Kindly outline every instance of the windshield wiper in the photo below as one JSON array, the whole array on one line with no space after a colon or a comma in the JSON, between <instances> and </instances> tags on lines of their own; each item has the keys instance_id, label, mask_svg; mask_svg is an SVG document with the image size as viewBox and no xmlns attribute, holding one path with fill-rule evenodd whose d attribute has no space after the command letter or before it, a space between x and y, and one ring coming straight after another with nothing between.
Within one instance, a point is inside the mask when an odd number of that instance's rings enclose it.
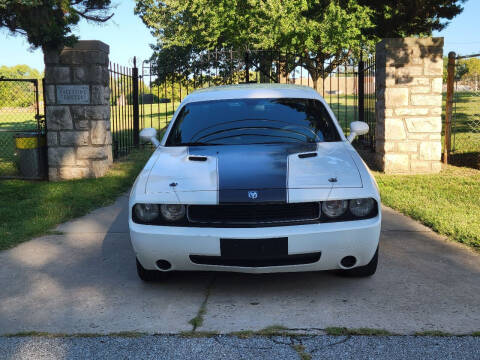
<instances>
[{"instance_id":1,"label":"windshield wiper","mask_svg":"<svg viewBox=\"0 0 480 360\"><path fill-rule=\"evenodd\" d=\"M223 145L221 144L206 142L182 142L184 143L172 144L172 146L202 146L219 145Z\"/></svg>"},{"instance_id":2,"label":"windshield wiper","mask_svg":"<svg viewBox=\"0 0 480 360\"><path fill-rule=\"evenodd\" d=\"M245 130L271 130L281 132L292 133L304 137L309 140L313 138L304 133L290 129L286 129L273 127L263 126L244 126L242 127L235 127L224 129L219 130L208 133L198 138L199 140L207 138L212 136L217 135L228 132L238 131ZM231 137L249 135L256 135L254 134L237 134L239 135L225 136L226 137ZM288 137L286 136L270 135L276 137ZM258 136L267 136L264 134L260 134L259 132ZM313 132L315 136L314 142L318 136ZM220 138L214 138L211 140L216 140ZM221 136L220 139L224 139Z\"/></svg>"},{"instance_id":3,"label":"windshield wiper","mask_svg":"<svg viewBox=\"0 0 480 360\"><path fill-rule=\"evenodd\" d=\"M305 142L299 139L289 136L283 136L264 134L243 134L239 135L231 135L219 137L217 137L211 140L223 140L231 138L235 138L241 136L250 136L259 137L278 138L285 138L293 140L299 143L305 143ZM282 142L276 142L279 143L284 143Z\"/></svg>"}]
</instances>

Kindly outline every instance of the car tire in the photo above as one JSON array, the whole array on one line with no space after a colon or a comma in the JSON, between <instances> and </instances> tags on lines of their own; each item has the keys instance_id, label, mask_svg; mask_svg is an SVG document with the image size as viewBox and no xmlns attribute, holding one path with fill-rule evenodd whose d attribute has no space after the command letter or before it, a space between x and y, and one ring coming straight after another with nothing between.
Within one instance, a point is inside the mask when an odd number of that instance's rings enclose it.
<instances>
[{"instance_id":1,"label":"car tire","mask_svg":"<svg viewBox=\"0 0 480 360\"><path fill-rule=\"evenodd\" d=\"M378 262L378 246L377 249L374 255L368 264L350 269L344 270L340 270L342 275L349 277L368 277L374 275L376 271Z\"/></svg>"},{"instance_id":2,"label":"car tire","mask_svg":"<svg viewBox=\"0 0 480 360\"><path fill-rule=\"evenodd\" d=\"M137 271L138 276L142 281L147 282L157 281L166 278L165 273L162 272L157 270L148 270L143 267L139 261L137 257L136 259L136 263Z\"/></svg>"}]
</instances>

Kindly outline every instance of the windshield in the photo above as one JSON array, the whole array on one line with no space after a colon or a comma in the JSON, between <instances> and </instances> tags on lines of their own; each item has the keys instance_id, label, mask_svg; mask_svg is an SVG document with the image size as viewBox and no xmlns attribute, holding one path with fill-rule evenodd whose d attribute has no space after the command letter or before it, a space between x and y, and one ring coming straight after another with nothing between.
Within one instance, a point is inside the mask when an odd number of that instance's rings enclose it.
<instances>
[{"instance_id":1,"label":"windshield","mask_svg":"<svg viewBox=\"0 0 480 360\"><path fill-rule=\"evenodd\" d=\"M292 98L278 98L274 99L235 99L195 102L187 104L183 107L177 117L166 142L166 146L264 144L275 143L308 143L340 141L340 137L336 128L324 105L319 101L314 99Z\"/></svg>"}]
</instances>

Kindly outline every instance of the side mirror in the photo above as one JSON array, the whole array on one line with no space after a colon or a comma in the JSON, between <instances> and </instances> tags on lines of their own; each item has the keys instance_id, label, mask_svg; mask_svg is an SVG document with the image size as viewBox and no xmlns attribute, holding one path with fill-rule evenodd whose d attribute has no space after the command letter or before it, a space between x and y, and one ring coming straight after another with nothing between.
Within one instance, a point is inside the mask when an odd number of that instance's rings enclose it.
<instances>
[{"instance_id":1,"label":"side mirror","mask_svg":"<svg viewBox=\"0 0 480 360\"><path fill-rule=\"evenodd\" d=\"M160 142L157 138L157 130L153 128L145 128L141 130L139 134L140 138L144 141L149 141L156 147L160 146Z\"/></svg>"},{"instance_id":2,"label":"side mirror","mask_svg":"<svg viewBox=\"0 0 480 360\"><path fill-rule=\"evenodd\" d=\"M369 131L369 126L367 123L360 121L355 121L350 124L350 133L347 139L350 143L354 140L356 136L367 134Z\"/></svg>"}]
</instances>

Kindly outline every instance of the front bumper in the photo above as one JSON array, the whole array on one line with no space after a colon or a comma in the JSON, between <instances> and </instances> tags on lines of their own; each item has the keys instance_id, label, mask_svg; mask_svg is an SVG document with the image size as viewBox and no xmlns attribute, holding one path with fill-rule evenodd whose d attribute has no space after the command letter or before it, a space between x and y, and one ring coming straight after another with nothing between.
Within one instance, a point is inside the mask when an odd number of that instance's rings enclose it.
<instances>
[{"instance_id":1,"label":"front bumper","mask_svg":"<svg viewBox=\"0 0 480 360\"><path fill-rule=\"evenodd\" d=\"M159 260L166 260L173 266L168 270L197 271L225 271L255 273L310 271L341 269L340 260L346 256L354 256L357 260L355 267L365 265L371 260L378 246L381 224L381 213L375 218L362 220L302 225L259 228L219 228L177 227L142 225L129 221L131 242L138 259L145 269L160 270L155 263ZM288 255L298 254L321 253L320 259L316 262L307 264L276 266L250 267L196 264L191 261L190 255L220 256L220 238L241 239L254 239L288 237Z\"/></svg>"}]
</instances>

